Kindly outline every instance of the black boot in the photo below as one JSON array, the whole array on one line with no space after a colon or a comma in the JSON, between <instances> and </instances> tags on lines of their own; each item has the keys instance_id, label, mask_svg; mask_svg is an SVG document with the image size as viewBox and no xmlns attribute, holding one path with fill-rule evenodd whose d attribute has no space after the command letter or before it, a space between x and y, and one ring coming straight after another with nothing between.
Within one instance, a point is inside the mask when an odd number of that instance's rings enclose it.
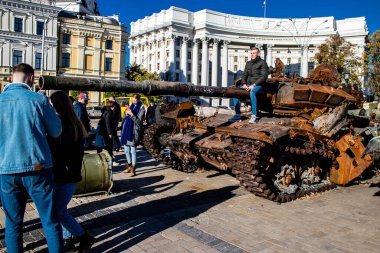
<instances>
[{"instance_id":1,"label":"black boot","mask_svg":"<svg viewBox=\"0 0 380 253\"><path fill-rule=\"evenodd\" d=\"M68 237L70 238L64 239L64 251L66 252L71 251L75 249L75 239L72 237Z\"/></svg>"},{"instance_id":2,"label":"black boot","mask_svg":"<svg viewBox=\"0 0 380 253\"><path fill-rule=\"evenodd\" d=\"M86 253L90 252L90 250L95 241L95 238L91 236L86 232L84 232L86 233L78 237L79 243L80 243L79 248L79 253Z\"/></svg>"}]
</instances>

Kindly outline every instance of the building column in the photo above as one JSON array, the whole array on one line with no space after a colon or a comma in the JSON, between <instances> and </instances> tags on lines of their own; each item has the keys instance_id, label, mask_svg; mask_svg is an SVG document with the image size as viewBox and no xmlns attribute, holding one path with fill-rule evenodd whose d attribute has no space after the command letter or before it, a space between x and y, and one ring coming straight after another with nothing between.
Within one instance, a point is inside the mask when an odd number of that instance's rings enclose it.
<instances>
[{"instance_id":1,"label":"building column","mask_svg":"<svg viewBox=\"0 0 380 253\"><path fill-rule=\"evenodd\" d=\"M3 29L2 24L3 26L3 18L4 10L0 10L0 30L4 30L6 29Z\"/></svg>"},{"instance_id":2,"label":"building column","mask_svg":"<svg viewBox=\"0 0 380 253\"><path fill-rule=\"evenodd\" d=\"M199 55L199 42L198 40L194 40L193 42L192 55L192 80L191 80L193 84L198 85L199 83L198 79L199 75L198 69Z\"/></svg>"},{"instance_id":3,"label":"building column","mask_svg":"<svg viewBox=\"0 0 380 253\"><path fill-rule=\"evenodd\" d=\"M133 44L133 41L129 41L128 44L129 44L128 46L130 54L129 60L130 62L130 64L134 64L136 63L134 58L135 56L134 57L134 52L135 48Z\"/></svg>"},{"instance_id":4,"label":"building column","mask_svg":"<svg viewBox=\"0 0 380 253\"><path fill-rule=\"evenodd\" d=\"M263 58L265 61L265 53L263 49L263 45L261 44L256 43L258 44L254 45L258 48L259 48L260 52L260 56L262 60Z\"/></svg>"},{"instance_id":5,"label":"building column","mask_svg":"<svg viewBox=\"0 0 380 253\"><path fill-rule=\"evenodd\" d=\"M12 47L12 40L6 40L7 48L5 50L4 57L3 66L11 67L11 63L12 63L11 57L13 56ZM8 55L7 53L8 50Z\"/></svg>"},{"instance_id":6,"label":"building column","mask_svg":"<svg viewBox=\"0 0 380 253\"><path fill-rule=\"evenodd\" d=\"M26 29L26 33L31 34L33 34L33 16L32 14L28 14L26 17L26 21L27 25L25 31Z\"/></svg>"},{"instance_id":7,"label":"building column","mask_svg":"<svg viewBox=\"0 0 380 253\"><path fill-rule=\"evenodd\" d=\"M163 37L161 37L160 40L160 70L158 70L162 73L164 73L166 69L166 59L165 61L166 57L166 46L165 41Z\"/></svg>"},{"instance_id":8,"label":"building column","mask_svg":"<svg viewBox=\"0 0 380 253\"><path fill-rule=\"evenodd\" d=\"M141 43L138 43L137 48L137 65L141 65L142 63L142 48Z\"/></svg>"},{"instance_id":9,"label":"building column","mask_svg":"<svg viewBox=\"0 0 380 253\"><path fill-rule=\"evenodd\" d=\"M211 84L212 86L217 87L218 85L218 48L219 40L215 39L213 40L212 49L212 69ZM212 101L212 106L216 106L220 105L220 99L218 98L213 98Z\"/></svg>"},{"instance_id":10,"label":"building column","mask_svg":"<svg viewBox=\"0 0 380 253\"><path fill-rule=\"evenodd\" d=\"M228 85L228 47L229 41L225 41L227 40L223 41L222 58L222 87L227 87ZM222 105L225 106L229 106L230 104L230 99L222 99Z\"/></svg>"},{"instance_id":11,"label":"building column","mask_svg":"<svg viewBox=\"0 0 380 253\"><path fill-rule=\"evenodd\" d=\"M169 52L169 74L168 79L171 81L175 81L175 48L176 40L177 36L173 35L170 39Z\"/></svg>"},{"instance_id":12,"label":"building column","mask_svg":"<svg viewBox=\"0 0 380 253\"><path fill-rule=\"evenodd\" d=\"M209 60L208 49L208 38L203 38L202 41L202 64L201 81L201 85L204 86L208 86L208 64Z\"/></svg>"},{"instance_id":13,"label":"building column","mask_svg":"<svg viewBox=\"0 0 380 253\"><path fill-rule=\"evenodd\" d=\"M267 54L266 61L268 66L271 67L269 66L274 66L274 64L272 56L272 49L273 45L271 44L267 44Z\"/></svg>"},{"instance_id":14,"label":"building column","mask_svg":"<svg viewBox=\"0 0 380 253\"><path fill-rule=\"evenodd\" d=\"M0 42L0 66L3 66L3 47L4 43Z\"/></svg>"},{"instance_id":15,"label":"building column","mask_svg":"<svg viewBox=\"0 0 380 253\"><path fill-rule=\"evenodd\" d=\"M308 48L307 46L303 46L302 48L301 46L301 77L307 78L308 76Z\"/></svg>"},{"instance_id":16,"label":"building column","mask_svg":"<svg viewBox=\"0 0 380 253\"><path fill-rule=\"evenodd\" d=\"M85 56L85 50L84 52L85 44L85 35L81 33L80 34L78 38L78 47L77 64L77 73L82 75L84 74L85 64L84 60ZM70 68L75 68L74 66L70 66ZM101 68L104 69L104 66ZM46 66L45 63L44 66Z\"/></svg>"},{"instance_id":17,"label":"building column","mask_svg":"<svg viewBox=\"0 0 380 253\"><path fill-rule=\"evenodd\" d=\"M148 41L146 41L143 43L144 47L144 56L142 60L143 62L144 69L148 70L149 54L149 45Z\"/></svg>"},{"instance_id":18,"label":"building column","mask_svg":"<svg viewBox=\"0 0 380 253\"><path fill-rule=\"evenodd\" d=\"M156 73L157 71L157 41L155 38L152 43L153 44L152 47L152 53L151 51L152 57L152 64L151 62L152 66L151 71L152 73Z\"/></svg>"},{"instance_id":19,"label":"building column","mask_svg":"<svg viewBox=\"0 0 380 253\"><path fill-rule=\"evenodd\" d=\"M27 63L34 67L35 67L34 64L34 43L29 43L26 45L27 49L26 48L27 53L25 61Z\"/></svg>"},{"instance_id":20,"label":"building column","mask_svg":"<svg viewBox=\"0 0 380 253\"><path fill-rule=\"evenodd\" d=\"M101 75L101 70L103 69L100 65L102 61L101 60L101 52L100 50L96 50L94 51L93 62L93 71L94 75ZM94 47L97 48L101 48L101 37L100 35L96 35L94 38Z\"/></svg>"},{"instance_id":21,"label":"building column","mask_svg":"<svg viewBox=\"0 0 380 253\"><path fill-rule=\"evenodd\" d=\"M188 42L189 38L187 37L183 37L182 39L181 48L181 52L180 59L181 65L180 63L181 72L180 81L183 82L187 82L187 74L188 70L187 63L188 58L187 60L188 53L187 55L188 47Z\"/></svg>"},{"instance_id":22,"label":"building column","mask_svg":"<svg viewBox=\"0 0 380 253\"><path fill-rule=\"evenodd\" d=\"M3 30L8 31L10 31L10 11L12 10L8 9L4 9L5 13L4 18Z\"/></svg>"}]
</instances>

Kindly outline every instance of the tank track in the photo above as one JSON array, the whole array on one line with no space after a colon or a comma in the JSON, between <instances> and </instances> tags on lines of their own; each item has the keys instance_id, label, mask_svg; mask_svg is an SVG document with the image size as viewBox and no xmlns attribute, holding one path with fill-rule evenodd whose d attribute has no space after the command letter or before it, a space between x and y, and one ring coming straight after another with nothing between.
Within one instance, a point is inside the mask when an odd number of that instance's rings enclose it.
<instances>
[{"instance_id":1,"label":"tank track","mask_svg":"<svg viewBox=\"0 0 380 253\"><path fill-rule=\"evenodd\" d=\"M177 156L170 150L167 151L162 145L165 141L164 139L168 137L170 133L174 130L175 125L170 123L157 123L159 124L154 124L145 129L143 140L143 144L146 149L155 160L171 166L176 170L188 173L192 173L198 170L198 167L192 162L181 159ZM187 150L191 150L188 145L182 144L184 146L180 147ZM181 148L176 146L170 148Z\"/></svg>"},{"instance_id":2,"label":"tank track","mask_svg":"<svg viewBox=\"0 0 380 253\"><path fill-rule=\"evenodd\" d=\"M175 144L171 146L172 150L171 154L172 160L172 165L173 169L187 173L193 173L199 170L199 168L197 165L197 161L193 161L189 159L182 159L174 154L173 152L177 151L181 153L189 153L194 156L198 156L193 152L193 150L189 145L184 143L179 143L181 144Z\"/></svg>"},{"instance_id":3,"label":"tank track","mask_svg":"<svg viewBox=\"0 0 380 253\"><path fill-rule=\"evenodd\" d=\"M167 123L158 123L151 125L144 130L143 143L143 145L150 155L156 160L161 162L165 164L170 164L171 162L170 157L166 156L164 152L165 147L162 147L161 143L160 142L160 138L163 134L172 132L175 126L173 124Z\"/></svg>"},{"instance_id":4,"label":"tank track","mask_svg":"<svg viewBox=\"0 0 380 253\"><path fill-rule=\"evenodd\" d=\"M315 193L328 190L335 188L335 185L327 181L323 183L313 185L305 189L300 189L296 192L291 194L283 193L275 186L274 182L275 174L279 172L274 167L272 159L271 161L273 147L269 144L261 141L238 138L236 138L234 144L232 144L227 155L230 161L229 166L232 170L232 172L240 182L240 185L244 187L249 191L258 196L281 203L287 202ZM276 154L279 153L292 156L293 155L305 155L310 154L311 150L299 147L283 147L279 146L280 150L276 150ZM324 150L322 157L332 160L335 156L331 152ZM320 155L320 149L313 149L312 152Z\"/></svg>"}]
</instances>

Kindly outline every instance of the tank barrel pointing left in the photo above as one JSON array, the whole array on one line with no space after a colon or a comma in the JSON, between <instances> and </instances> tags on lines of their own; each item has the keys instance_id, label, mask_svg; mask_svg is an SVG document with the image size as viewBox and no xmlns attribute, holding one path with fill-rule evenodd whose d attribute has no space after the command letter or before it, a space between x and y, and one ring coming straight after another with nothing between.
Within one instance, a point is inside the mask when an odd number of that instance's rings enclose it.
<instances>
[{"instance_id":1,"label":"tank barrel pointing left","mask_svg":"<svg viewBox=\"0 0 380 253\"><path fill-rule=\"evenodd\" d=\"M44 76L46 75L40 77L39 82L40 89L45 90L73 90L88 91L111 92L141 93L148 96L165 95L170 95L182 97L197 96L228 98L237 98L241 99L245 98L249 98L249 92L239 88L233 87L200 86L191 83L179 82L157 81L147 81L139 82L124 80L97 79L93 78L88 78L53 76Z\"/></svg>"}]
</instances>

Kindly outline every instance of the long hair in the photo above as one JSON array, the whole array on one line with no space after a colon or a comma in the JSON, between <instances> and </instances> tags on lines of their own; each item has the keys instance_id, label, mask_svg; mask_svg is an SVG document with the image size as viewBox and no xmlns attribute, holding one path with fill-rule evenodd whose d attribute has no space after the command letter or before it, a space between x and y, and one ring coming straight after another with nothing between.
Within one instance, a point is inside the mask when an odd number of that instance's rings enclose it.
<instances>
[{"instance_id":1,"label":"long hair","mask_svg":"<svg viewBox=\"0 0 380 253\"><path fill-rule=\"evenodd\" d=\"M73 106L68 95L62 91L56 91L50 96L50 100L54 107L62 122L63 128L62 138L68 140L72 140L76 141L81 140L87 137L87 133L82 123L79 119L74 111Z\"/></svg>"}]
</instances>

